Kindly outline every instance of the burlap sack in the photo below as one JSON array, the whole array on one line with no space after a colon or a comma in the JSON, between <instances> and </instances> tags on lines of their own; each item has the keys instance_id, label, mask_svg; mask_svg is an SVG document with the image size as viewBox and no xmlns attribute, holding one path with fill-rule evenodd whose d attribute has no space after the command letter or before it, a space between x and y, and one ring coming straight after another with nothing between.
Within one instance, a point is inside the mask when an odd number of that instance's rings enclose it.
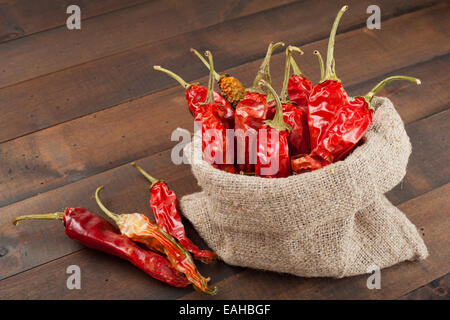
<instances>
[{"instance_id":1,"label":"burlap sack","mask_svg":"<svg viewBox=\"0 0 450 320\"><path fill-rule=\"evenodd\" d=\"M228 264L287 273L307 277L329 276L341 277L367 273L370 266L384 268L406 260L425 259L428 254L426 246L414 226L403 213L390 203L384 195L403 179L411 149L410 142L401 119L388 98L375 98L374 103L378 109L374 116L374 121L361 144L344 160L315 171L278 179L271 179L231 174L216 169L203 161L191 162L192 171L203 191L183 197L181 201L182 212L192 223L203 239ZM191 142L184 150L192 161L194 154L195 148Z\"/></svg>"}]
</instances>

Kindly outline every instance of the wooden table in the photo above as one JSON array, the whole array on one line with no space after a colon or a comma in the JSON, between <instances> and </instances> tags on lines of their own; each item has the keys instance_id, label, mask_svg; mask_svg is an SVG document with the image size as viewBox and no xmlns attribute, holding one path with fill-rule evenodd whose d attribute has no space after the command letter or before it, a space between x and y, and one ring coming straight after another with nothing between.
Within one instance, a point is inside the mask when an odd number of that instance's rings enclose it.
<instances>
[{"instance_id":1,"label":"wooden table","mask_svg":"<svg viewBox=\"0 0 450 320\"><path fill-rule=\"evenodd\" d=\"M103 183L106 187L102 196L106 205L118 212L144 212L149 215L147 183L128 163L135 160L155 176L165 179L180 196L200 190L187 165L173 165L170 159L171 149L176 143L170 141L171 132L178 127L193 129L193 121L185 106L183 89L166 76L153 70L153 64L160 64L177 72L187 80L206 82L207 70L188 49L211 50L214 54L217 71L231 73L246 83L250 83L270 41L281 41L300 46L306 53L297 59L303 72L318 81L317 59L311 54L315 48L325 52L332 20L344 1L226 1L64 0L5 0L0 2L0 267L0 299L201 299L205 297L189 288L171 288L147 276L128 263L111 256L90 250L67 238L61 223L49 221L29 222L14 228L10 221L17 215L63 210L67 206L83 206L98 212L93 196L95 188ZM375 1L346 1L350 8L341 21L335 49L337 72L351 95L363 94L382 78L395 74L413 75L423 80L421 88L401 81L394 83L381 92L392 100L405 123L413 146L406 177L388 196L419 229L431 254L424 262L406 262L381 271L381 290L369 290L366 286L367 275L342 279L309 279L230 266L223 263L200 265L201 272L211 277L220 290L215 299L407 299L421 298L448 299L450 262L449 212L450 178L449 160L450 86L450 11L448 2L427 0L379 0ZM75 2L81 7L82 21L81 30L67 30L66 25L66 7ZM376 3L381 9L381 30L368 30L366 7ZM77 264L81 269L81 290L68 290L66 268ZM285 53L274 54L272 65L273 80L279 90ZM188 223L188 232L195 241L206 246Z\"/></svg>"}]
</instances>

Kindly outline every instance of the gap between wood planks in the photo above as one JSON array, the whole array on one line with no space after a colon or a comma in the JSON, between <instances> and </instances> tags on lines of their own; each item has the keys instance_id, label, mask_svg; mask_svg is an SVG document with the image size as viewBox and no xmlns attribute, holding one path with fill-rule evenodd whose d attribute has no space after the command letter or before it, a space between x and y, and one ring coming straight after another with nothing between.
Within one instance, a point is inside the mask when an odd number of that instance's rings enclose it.
<instances>
[{"instance_id":1,"label":"gap between wood planks","mask_svg":"<svg viewBox=\"0 0 450 320\"><path fill-rule=\"evenodd\" d=\"M6 141L66 122L143 96L175 84L168 77L153 70L151 65L161 63L158 57L170 51L172 56L165 56L166 63L172 68L171 64L182 65L184 70L191 74L185 79L205 75L205 70L196 57L188 52L189 47L196 43L200 46L207 46L212 50L222 53L216 57L216 65L223 65L227 68L250 60L256 56L264 54L266 44L275 37L290 43L303 43L327 36L329 32L329 25L324 23L314 30L315 24L307 25L307 29L299 40L298 30L289 24L281 26L275 36L269 32L272 28L263 15L256 14L252 19L243 19L246 27L240 32L242 37L255 38L252 42L244 41L235 35L243 26L226 23L212 29L203 30L198 33L190 33L188 37L178 37L123 54L114 55L63 71L59 71L42 78L35 79L0 90L0 101L4 101L0 111L4 116L0 121L3 130L0 134L0 141ZM221 41L219 35L227 39L234 39L233 43L240 48L239 54L230 49L227 41ZM252 35L254 23L264 31L259 38ZM418 44L423 46L434 41L426 41L434 35L426 35ZM407 18L416 19L424 18L423 14L411 14L402 15ZM349 25L362 21L358 15L345 23ZM278 8L267 12L275 17L283 12ZM359 36L373 35L376 41L381 31L374 31ZM22 68L14 73L21 74L32 67ZM445 53L443 48L436 48L437 55ZM429 29L426 24L416 31L418 32ZM20 116L17 109L9 107L13 105L20 105ZM310 61L317 65L315 57L310 57ZM436 16L432 21L446 20ZM394 32L390 29L383 28L382 32ZM435 10L435 14L440 15L442 10ZM382 23L390 25L392 19ZM434 36L443 37L438 31ZM417 41L417 36L410 40ZM417 57L410 60L417 62ZM439 44L445 43L443 38ZM398 27L393 29L396 33ZM397 46L398 42L391 44ZM311 19L309 14L306 19Z\"/></svg>"}]
</instances>

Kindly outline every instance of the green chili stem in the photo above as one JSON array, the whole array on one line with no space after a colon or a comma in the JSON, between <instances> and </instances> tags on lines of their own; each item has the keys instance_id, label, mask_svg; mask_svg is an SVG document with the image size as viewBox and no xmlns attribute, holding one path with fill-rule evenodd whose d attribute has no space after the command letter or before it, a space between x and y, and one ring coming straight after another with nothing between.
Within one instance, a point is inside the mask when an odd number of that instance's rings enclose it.
<instances>
[{"instance_id":1,"label":"green chili stem","mask_svg":"<svg viewBox=\"0 0 450 320\"><path fill-rule=\"evenodd\" d=\"M296 75L304 76L295 60L292 55L292 51L296 51L302 55L305 53L299 48L294 46L290 46L287 48L291 50L290 60L290 64L291 64L293 70L293 74Z\"/></svg>"},{"instance_id":2,"label":"green chili stem","mask_svg":"<svg viewBox=\"0 0 450 320\"><path fill-rule=\"evenodd\" d=\"M273 53L278 47L283 46L284 46L284 42L279 42L275 43L271 42L268 47L265 58L260 66L253 83L252 89L257 89L261 79L262 81L265 77L268 83L271 84L270 69L270 60Z\"/></svg>"},{"instance_id":3,"label":"green chili stem","mask_svg":"<svg viewBox=\"0 0 450 320\"><path fill-rule=\"evenodd\" d=\"M119 219L120 219L120 215L112 212L104 206L99 197L99 193L103 188L105 186L101 186L97 188L95 194L95 198L98 205L102 210L105 214L117 223L118 223Z\"/></svg>"},{"instance_id":4,"label":"green chili stem","mask_svg":"<svg viewBox=\"0 0 450 320\"><path fill-rule=\"evenodd\" d=\"M286 50L285 70L284 75L282 90L281 89L280 97L282 101L289 101L288 90L288 85L290 74L291 64L294 63L295 65L294 69L298 70L298 73L294 73L297 75L301 75L302 74L298 66L294 60L292 56L292 52L295 51L303 55L303 51L299 48L294 46L289 46Z\"/></svg>"},{"instance_id":5,"label":"green chili stem","mask_svg":"<svg viewBox=\"0 0 450 320\"><path fill-rule=\"evenodd\" d=\"M325 74L324 80L335 80L339 81L332 67L332 62L334 58L334 50L335 38L338 26L341 18L344 13L348 8L347 4L341 8L336 17L333 24L330 34L327 53L327 58Z\"/></svg>"},{"instance_id":6,"label":"green chili stem","mask_svg":"<svg viewBox=\"0 0 450 320\"><path fill-rule=\"evenodd\" d=\"M161 181L153 177L149 174L143 169L134 162L132 162L131 165L139 171L142 175L148 179L151 184L150 190L153 186Z\"/></svg>"},{"instance_id":7,"label":"green chili stem","mask_svg":"<svg viewBox=\"0 0 450 320\"><path fill-rule=\"evenodd\" d=\"M314 53L314 55L316 55L318 59L320 68L321 80L320 80L321 82L324 81L325 74L324 63L323 59L319 51L317 50L315 50Z\"/></svg>"},{"instance_id":8,"label":"green chili stem","mask_svg":"<svg viewBox=\"0 0 450 320\"><path fill-rule=\"evenodd\" d=\"M210 68L208 61L196 50L192 48L189 50L194 53L202 62L209 70ZM214 76L217 82L218 81L222 78L221 77L215 70L214 72Z\"/></svg>"},{"instance_id":9,"label":"green chili stem","mask_svg":"<svg viewBox=\"0 0 450 320\"><path fill-rule=\"evenodd\" d=\"M265 123L272 128L277 129L275 130L281 131L288 130L289 132L292 128L290 125L285 122L284 123L282 104L280 98L277 94L276 92L271 85L267 82L261 79L260 84L266 87L267 87L269 91L270 91L274 98L276 103L276 112L274 117L273 120L265 120Z\"/></svg>"},{"instance_id":10,"label":"green chili stem","mask_svg":"<svg viewBox=\"0 0 450 320\"><path fill-rule=\"evenodd\" d=\"M214 104L214 86L215 82L214 75L214 64L212 55L210 51L206 51L204 55L208 57L210 69L209 76L207 98L205 102L207 104Z\"/></svg>"},{"instance_id":11,"label":"green chili stem","mask_svg":"<svg viewBox=\"0 0 450 320\"><path fill-rule=\"evenodd\" d=\"M188 90L191 85L181 78L180 76L169 70L157 65L156 64L153 68L158 71L165 73L175 80L182 86L187 90Z\"/></svg>"},{"instance_id":12,"label":"green chili stem","mask_svg":"<svg viewBox=\"0 0 450 320\"><path fill-rule=\"evenodd\" d=\"M64 213L62 212L54 212L56 213L52 213L33 215L27 215L16 217L13 222L14 225L17 225L19 221L31 219L37 219L56 220L63 220L64 218Z\"/></svg>"},{"instance_id":13,"label":"green chili stem","mask_svg":"<svg viewBox=\"0 0 450 320\"><path fill-rule=\"evenodd\" d=\"M369 103L369 107L373 109L371 105L372 100L375 95L387 84L393 81L400 80L404 80L416 83L418 85L422 84L421 83L420 79L412 77L406 76L390 76L381 81L368 92L364 97L365 100Z\"/></svg>"}]
</instances>

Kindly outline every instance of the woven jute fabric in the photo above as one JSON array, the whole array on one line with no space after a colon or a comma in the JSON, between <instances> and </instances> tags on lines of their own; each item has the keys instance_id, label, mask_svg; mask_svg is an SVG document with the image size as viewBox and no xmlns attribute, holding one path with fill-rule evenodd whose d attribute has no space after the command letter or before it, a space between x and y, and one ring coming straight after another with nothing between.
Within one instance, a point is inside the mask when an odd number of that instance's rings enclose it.
<instances>
[{"instance_id":1,"label":"woven jute fabric","mask_svg":"<svg viewBox=\"0 0 450 320\"><path fill-rule=\"evenodd\" d=\"M307 277L343 277L366 273L374 266L381 269L406 260L425 259L428 254L426 246L414 226L403 213L389 202L384 195L403 179L411 151L411 145L402 121L389 98L374 98L376 109L374 121L363 140L346 159L315 171L278 179L271 179L233 174L218 170L198 158L202 145L191 143L185 147L185 154L191 161L192 171L203 191L185 196L181 200L182 211L210 247L228 264L286 273Z\"/></svg>"}]
</instances>

